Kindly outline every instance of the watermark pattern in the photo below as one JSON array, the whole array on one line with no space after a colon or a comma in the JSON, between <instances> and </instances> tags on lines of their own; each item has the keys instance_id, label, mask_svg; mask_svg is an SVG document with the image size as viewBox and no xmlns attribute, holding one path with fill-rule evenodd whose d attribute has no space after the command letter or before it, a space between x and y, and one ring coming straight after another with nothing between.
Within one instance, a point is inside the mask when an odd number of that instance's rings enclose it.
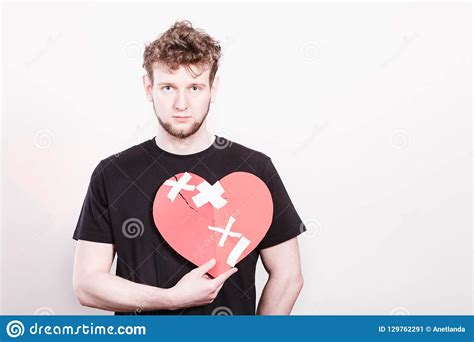
<instances>
[{"instance_id":1,"label":"watermark pattern","mask_svg":"<svg viewBox=\"0 0 474 342\"><path fill-rule=\"evenodd\" d=\"M324 121L323 123L315 123L312 128L311 134L307 137L305 139L297 148L294 152L295 154L299 153L305 149L313 142L315 138L319 135L328 127L329 123L328 121Z\"/></svg>"},{"instance_id":2,"label":"watermark pattern","mask_svg":"<svg viewBox=\"0 0 474 342\"><path fill-rule=\"evenodd\" d=\"M27 325L27 330L21 321L17 320L11 320L6 327L6 332L9 337L14 338L24 335L25 331L29 335L36 335L40 336L45 335L82 335L86 336L97 335L146 335L146 326L140 325L122 325L116 326L110 325L106 326L102 325L96 325L92 322L88 322L87 324L65 325L43 325L36 322L33 324Z\"/></svg>"},{"instance_id":3,"label":"watermark pattern","mask_svg":"<svg viewBox=\"0 0 474 342\"><path fill-rule=\"evenodd\" d=\"M6 332L8 336L12 338L16 338L23 335L25 330L23 323L17 320L13 320L8 323L6 327Z\"/></svg>"},{"instance_id":4,"label":"watermark pattern","mask_svg":"<svg viewBox=\"0 0 474 342\"><path fill-rule=\"evenodd\" d=\"M403 307L395 307L390 311L390 315L410 315L409 310L407 308Z\"/></svg>"},{"instance_id":5,"label":"watermark pattern","mask_svg":"<svg viewBox=\"0 0 474 342\"><path fill-rule=\"evenodd\" d=\"M228 147L232 146L232 141L227 138L229 136L227 132L225 131L217 131L219 132L215 132L216 138L213 144L214 147L218 149L224 149Z\"/></svg>"},{"instance_id":6,"label":"watermark pattern","mask_svg":"<svg viewBox=\"0 0 474 342\"><path fill-rule=\"evenodd\" d=\"M122 232L126 238L135 238L143 235L144 231L144 227L143 223L140 219L136 218L130 218L126 220L125 220L122 225Z\"/></svg>"},{"instance_id":7,"label":"watermark pattern","mask_svg":"<svg viewBox=\"0 0 474 342\"><path fill-rule=\"evenodd\" d=\"M203 244L206 249L210 244L213 241L217 238L218 233L214 231L215 232L212 232L210 236L209 236L205 239Z\"/></svg>"},{"instance_id":8,"label":"watermark pattern","mask_svg":"<svg viewBox=\"0 0 474 342\"><path fill-rule=\"evenodd\" d=\"M321 228L321 223L315 218L309 218L311 219L304 220L300 225L300 232L303 233L304 231L304 227L306 227L306 232L302 235L311 238L312 238L320 234Z\"/></svg>"},{"instance_id":9,"label":"watermark pattern","mask_svg":"<svg viewBox=\"0 0 474 342\"><path fill-rule=\"evenodd\" d=\"M53 145L55 140L55 136L54 132L48 129L39 129L39 130L35 132L34 140L35 146L41 149L47 149L49 148Z\"/></svg>"},{"instance_id":10,"label":"watermark pattern","mask_svg":"<svg viewBox=\"0 0 474 342\"><path fill-rule=\"evenodd\" d=\"M37 309L36 309L34 313L34 315L55 315L54 310L52 308L48 307L41 307Z\"/></svg>"},{"instance_id":11,"label":"watermark pattern","mask_svg":"<svg viewBox=\"0 0 474 342\"><path fill-rule=\"evenodd\" d=\"M240 36L240 33L238 32L228 35L226 35L224 40L221 44L222 49L221 50L222 60L224 59L227 52L229 48L237 42Z\"/></svg>"},{"instance_id":12,"label":"watermark pattern","mask_svg":"<svg viewBox=\"0 0 474 342\"><path fill-rule=\"evenodd\" d=\"M313 41L307 41L300 45L300 53L304 59L310 61L314 61L320 58L321 54L321 47L317 42Z\"/></svg>"},{"instance_id":13,"label":"watermark pattern","mask_svg":"<svg viewBox=\"0 0 474 342\"><path fill-rule=\"evenodd\" d=\"M221 306L217 307L212 311L212 315L219 316L232 316L233 314L232 310L228 307L224 306Z\"/></svg>"},{"instance_id":14,"label":"watermark pattern","mask_svg":"<svg viewBox=\"0 0 474 342\"><path fill-rule=\"evenodd\" d=\"M143 56L144 49L145 45L144 43L136 40L132 40L126 42L123 48L123 52L125 57L130 60L138 60L142 58Z\"/></svg>"},{"instance_id":15,"label":"watermark pattern","mask_svg":"<svg viewBox=\"0 0 474 342\"><path fill-rule=\"evenodd\" d=\"M137 308L133 313L135 315L137 315L144 311L144 308L148 306L149 304L148 298L147 300L143 301Z\"/></svg>"},{"instance_id":16,"label":"watermark pattern","mask_svg":"<svg viewBox=\"0 0 474 342\"><path fill-rule=\"evenodd\" d=\"M397 129L392 133L390 143L391 141L391 146L398 149L403 149L407 147L409 143L409 135L407 131L403 129L399 128L400 129Z\"/></svg>"},{"instance_id":17,"label":"watermark pattern","mask_svg":"<svg viewBox=\"0 0 474 342\"><path fill-rule=\"evenodd\" d=\"M389 65L391 64L400 57L404 50L406 50L410 44L418 38L419 34L416 32L410 35L406 35L402 37L402 42L395 52L388 58L382 63L380 65L381 68L385 68Z\"/></svg>"},{"instance_id":18,"label":"watermark pattern","mask_svg":"<svg viewBox=\"0 0 474 342\"><path fill-rule=\"evenodd\" d=\"M51 48L56 45L58 40L61 38L62 34L61 32L55 35L50 35L47 40L45 45L35 54L33 58L26 62L25 63L26 68L30 68L33 64L37 63L50 49Z\"/></svg>"}]
</instances>

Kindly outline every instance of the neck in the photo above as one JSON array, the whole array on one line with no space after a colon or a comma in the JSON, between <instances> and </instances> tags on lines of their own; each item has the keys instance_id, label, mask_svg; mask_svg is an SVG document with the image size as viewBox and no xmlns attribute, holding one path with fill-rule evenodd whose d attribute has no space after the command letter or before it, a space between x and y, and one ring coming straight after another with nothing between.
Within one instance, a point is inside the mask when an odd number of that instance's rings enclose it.
<instances>
[{"instance_id":1,"label":"neck","mask_svg":"<svg viewBox=\"0 0 474 342\"><path fill-rule=\"evenodd\" d=\"M180 139L173 136L169 134L159 125L158 133L155 139L156 144L163 150L173 154L184 155L190 154L197 153L206 149L211 146L214 142L215 136L208 131L205 122L195 134L184 139Z\"/></svg>"}]
</instances>

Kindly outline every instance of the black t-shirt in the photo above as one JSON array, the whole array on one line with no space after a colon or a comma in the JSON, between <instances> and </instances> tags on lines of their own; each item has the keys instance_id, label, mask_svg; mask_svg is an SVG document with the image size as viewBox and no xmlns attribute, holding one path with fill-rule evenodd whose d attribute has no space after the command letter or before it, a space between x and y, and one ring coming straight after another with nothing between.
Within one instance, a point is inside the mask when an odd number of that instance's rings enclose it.
<instances>
[{"instance_id":1,"label":"black t-shirt","mask_svg":"<svg viewBox=\"0 0 474 342\"><path fill-rule=\"evenodd\" d=\"M293 238L306 230L290 199L286 190L270 158L264 154L221 137L216 137L215 143L203 151L187 155L178 155L167 152L158 147L153 138L101 161L93 172L74 235L74 239L114 244L117 255L117 264L116 275L134 282L162 288L172 288L182 277L196 266L172 249L156 228L153 218L153 203L157 190L168 179L179 173L191 172L200 176L212 185L231 172L242 171L254 174L265 182L272 196L273 204L273 214L272 223L266 235L257 247L236 265L239 270L226 281L213 303L203 306L174 310L139 311L127 313L116 312L115 314L154 314L159 315L174 314L209 315L221 310L237 315L254 315L256 307L255 272L260 249L268 248ZM135 229L135 233L123 229L128 224L136 225L127 229Z\"/></svg>"}]
</instances>

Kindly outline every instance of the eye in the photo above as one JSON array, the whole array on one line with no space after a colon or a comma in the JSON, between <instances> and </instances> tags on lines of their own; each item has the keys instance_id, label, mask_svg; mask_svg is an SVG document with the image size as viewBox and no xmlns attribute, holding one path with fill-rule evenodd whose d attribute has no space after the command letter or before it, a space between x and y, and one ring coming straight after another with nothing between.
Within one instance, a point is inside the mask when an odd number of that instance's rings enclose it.
<instances>
[{"instance_id":1,"label":"eye","mask_svg":"<svg viewBox=\"0 0 474 342\"><path fill-rule=\"evenodd\" d=\"M196 92L200 90L201 89L197 86L192 86L191 88L191 92Z\"/></svg>"},{"instance_id":2,"label":"eye","mask_svg":"<svg viewBox=\"0 0 474 342\"><path fill-rule=\"evenodd\" d=\"M161 88L163 92L170 92L172 89L172 87L168 85L164 86Z\"/></svg>"}]
</instances>

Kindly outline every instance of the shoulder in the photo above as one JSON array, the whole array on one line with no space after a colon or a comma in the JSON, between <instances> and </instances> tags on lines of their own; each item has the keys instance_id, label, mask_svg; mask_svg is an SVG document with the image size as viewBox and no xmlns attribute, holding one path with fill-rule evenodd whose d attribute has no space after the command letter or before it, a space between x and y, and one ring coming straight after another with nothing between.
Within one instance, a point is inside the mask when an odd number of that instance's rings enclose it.
<instances>
[{"instance_id":1,"label":"shoulder","mask_svg":"<svg viewBox=\"0 0 474 342\"><path fill-rule=\"evenodd\" d=\"M215 144L217 148L225 149L225 157L233 160L240 164L240 169L243 171L247 170L248 171L254 173L264 179L269 170L273 168L273 165L270 156L264 152L237 142L221 137L217 137Z\"/></svg>"},{"instance_id":2,"label":"shoulder","mask_svg":"<svg viewBox=\"0 0 474 342\"><path fill-rule=\"evenodd\" d=\"M100 161L96 168L96 172L101 171L107 173L114 171L121 171L126 172L133 171L133 169L139 169L144 166L148 165L152 162L154 157L149 149L150 139L143 142L130 147L124 150L115 153L101 160Z\"/></svg>"},{"instance_id":3,"label":"shoulder","mask_svg":"<svg viewBox=\"0 0 474 342\"><path fill-rule=\"evenodd\" d=\"M271 159L268 155L263 152L234 141L221 137L217 137L215 144L216 148L225 148L230 155L234 156L238 156L244 160L248 162L262 163L266 163Z\"/></svg>"}]
</instances>

